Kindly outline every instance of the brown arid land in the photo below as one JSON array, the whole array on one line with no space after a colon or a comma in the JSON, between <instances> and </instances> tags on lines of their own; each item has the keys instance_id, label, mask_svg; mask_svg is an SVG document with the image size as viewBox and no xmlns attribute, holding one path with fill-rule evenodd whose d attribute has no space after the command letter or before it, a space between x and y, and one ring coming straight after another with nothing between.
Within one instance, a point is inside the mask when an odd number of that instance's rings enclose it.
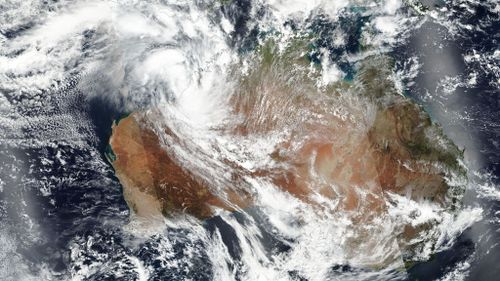
<instances>
[{"instance_id":1,"label":"brown arid land","mask_svg":"<svg viewBox=\"0 0 500 281\"><path fill-rule=\"evenodd\" d=\"M430 200L451 211L459 206L461 187L449 186L446 179L453 175L465 176L465 171L459 162L462 152L443 135L442 131L418 105L397 93L389 78L390 61L383 57L374 57L362 62L357 76L353 82L339 82L336 86L320 90L304 77L300 84L290 84L290 77L280 74L288 72L295 77L302 75L287 70L289 65L278 58L266 58L247 76L242 79L227 105L237 121L226 128L217 128L218 132L228 138L235 137L241 138L275 134L284 130L288 132L275 146L275 150L268 156L275 165L265 165L249 171L230 159L224 159L233 180L220 188L180 161L159 134L169 136L168 140L182 145L182 139L165 124L161 125L160 110L155 108L133 113L113 125L110 143L113 154L110 158L117 175L123 186L126 201L137 216L142 217L163 215L168 217L180 213L186 213L200 219L210 218L218 208L233 212L256 204L251 192L238 187L245 184L243 177L254 177L269 181L282 191L288 193L320 210L328 212L349 212L354 223L368 224L387 211L386 192L395 193L417 200ZM410 241L427 227L404 225L397 239L402 250L413 248ZM326 206L316 201L317 195L339 203Z\"/></svg>"}]
</instances>

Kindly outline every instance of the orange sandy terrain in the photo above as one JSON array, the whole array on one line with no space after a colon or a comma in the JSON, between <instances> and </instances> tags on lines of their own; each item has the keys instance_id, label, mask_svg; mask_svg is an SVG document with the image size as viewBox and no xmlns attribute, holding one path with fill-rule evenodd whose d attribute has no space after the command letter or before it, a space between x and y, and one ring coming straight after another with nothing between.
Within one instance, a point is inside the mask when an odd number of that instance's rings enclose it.
<instances>
[{"instance_id":1,"label":"orange sandy terrain","mask_svg":"<svg viewBox=\"0 0 500 281\"><path fill-rule=\"evenodd\" d=\"M173 211L185 212L200 218L207 218L212 214L211 207L214 206L230 210L234 210L216 196L210 192L209 185L201 180L194 177L190 172L183 169L168 152L161 147L158 136L146 126L148 122L139 112L123 119L113 127L113 133L110 143L116 158L112 163L117 175L124 187L125 198L129 205L138 216L152 216L162 214L167 214ZM231 200L239 206L245 206L245 200L236 194L232 194Z\"/></svg>"},{"instance_id":2,"label":"orange sandy terrain","mask_svg":"<svg viewBox=\"0 0 500 281\"><path fill-rule=\"evenodd\" d=\"M276 187L321 210L332 213L339 211L350 213L354 223L368 224L387 211L386 192L396 193L417 200L429 200L440 204L445 208L454 208L447 198L450 189L445 179L452 173L463 174L463 169L458 163L461 151L444 136L439 128L420 107L408 99L394 93L392 86L387 84L386 73L380 74L376 66L367 64L358 78L362 86L341 86L347 93L317 91L313 86L290 87L283 77L273 75L272 68L257 69L247 80L242 81L227 105L235 122L225 128L217 128L217 132L228 138L248 138L254 136L271 136L286 131L285 137L276 143L274 151L267 156L274 165L258 166L250 171L228 158L222 160L224 171L214 171L220 174L230 171L232 181L218 186L197 175L206 174L192 169L205 169L202 163L188 169L169 147L173 144L182 146L184 142L162 120L161 110L155 109L131 114L114 125L110 145L114 154L111 162L123 186L126 201L138 217L165 216L186 213L201 219L210 218L218 207L232 212L256 204L252 192L245 189L245 177L259 178L273 183ZM399 243L402 248L424 228L405 225ZM338 203L324 205L317 197ZM360 233L358 238L371 235L368 233ZM359 245L359 241L355 239L350 242Z\"/></svg>"},{"instance_id":3,"label":"orange sandy terrain","mask_svg":"<svg viewBox=\"0 0 500 281\"><path fill-rule=\"evenodd\" d=\"M309 195L318 193L330 199L341 198L338 208L345 210L357 210L361 216L367 216L366 209L371 214L375 214L385 209L384 190L407 195L409 191L413 198L430 198L441 202L447 190L443 172L435 167L431 161L423 162L419 155L413 155L406 143L416 135L424 122L428 122L427 117L420 114L418 107L406 101L401 101L377 113L373 126L364 134L356 130L353 124L331 117L338 122L335 126L320 126L301 129L301 134L312 136L302 143L300 149L292 150L287 143L278 144L276 152L272 157L275 161L288 163L286 170L281 169L261 170L253 172L252 176L269 177L280 188L305 201L312 203ZM110 143L116 159L112 164L125 187L126 199L137 214L141 216L179 211L188 213L200 218L206 218L212 215L212 206L234 211L231 204L244 208L253 203L249 195L238 196L227 189L232 204L226 203L211 192L210 184L197 177L183 167L170 152L161 147L159 138L148 125L149 121L144 113L134 113L115 125ZM247 128L242 133L239 129L235 134L249 134L256 133ZM172 134L169 129L165 128L165 134ZM360 198L359 189L363 191L364 197ZM405 114L398 114L400 110L405 110ZM297 134L289 142L296 141Z\"/></svg>"}]
</instances>

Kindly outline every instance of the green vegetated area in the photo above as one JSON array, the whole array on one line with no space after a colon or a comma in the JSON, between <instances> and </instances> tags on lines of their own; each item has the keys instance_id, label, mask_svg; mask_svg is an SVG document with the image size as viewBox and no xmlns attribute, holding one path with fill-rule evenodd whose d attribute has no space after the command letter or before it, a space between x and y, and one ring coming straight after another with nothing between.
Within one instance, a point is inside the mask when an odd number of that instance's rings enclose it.
<instances>
[{"instance_id":1,"label":"green vegetated area","mask_svg":"<svg viewBox=\"0 0 500 281\"><path fill-rule=\"evenodd\" d=\"M115 153L114 153L110 144L108 140L108 143L105 149L104 154L107 160L111 163L115 161L117 159ZM130 116L131 112L127 112L122 114L115 119L113 123L114 125L118 125L120 121Z\"/></svg>"}]
</instances>

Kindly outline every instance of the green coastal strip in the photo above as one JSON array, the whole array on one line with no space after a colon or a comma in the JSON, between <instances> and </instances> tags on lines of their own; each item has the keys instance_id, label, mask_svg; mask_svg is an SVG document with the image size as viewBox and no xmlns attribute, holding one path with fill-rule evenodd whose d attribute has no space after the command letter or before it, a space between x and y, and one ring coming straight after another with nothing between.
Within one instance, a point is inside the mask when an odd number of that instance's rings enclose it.
<instances>
[{"instance_id":1,"label":"green coastal strip","mask_svg":"<svg viewBox=\"0 0 500 281\"><path fill-rule=\"evenodd\" d=\"M110 142L110 139L108 139L108 143L105 149L104 154L107 160L111 163L113 163L115 160L116 162L117 157L113 150L112 149ZM113 123L115 126L119 124L120 121L128 117L129 117L132 112L125 112L127 113L120 114L117 118L113 120Z\"/></svg>"}]
</instances>

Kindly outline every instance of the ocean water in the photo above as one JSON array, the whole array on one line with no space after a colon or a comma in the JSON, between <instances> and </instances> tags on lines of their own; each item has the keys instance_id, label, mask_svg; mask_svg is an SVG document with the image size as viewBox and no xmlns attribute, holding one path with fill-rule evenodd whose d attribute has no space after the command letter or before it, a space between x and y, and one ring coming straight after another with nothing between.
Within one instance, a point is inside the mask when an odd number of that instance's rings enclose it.
<instances>
[{"instance_id":1,"label":"ocean water","mask_svg":"<svg viewBox=\"0 0 500 281\"><path fill-rule=\"evenodd\" d=\"M0 246L0 280L407 280L495 280L500 259L499 237L500 195L499 115L500 55L498 48L500 5L494 1L422 1L428 10L409 5L417 1L279 1L6 1L0 4ZM306 207L258 181L262 205L242 212L224 213L201 222L188 217L160 220L152 227L146 227L132 218L122 194L122 187L104 156L113 121L127 113L155 106L171 109L171 117L199 128L222 121L228 111L217 102L232 85L225 80L232 64L242 63L238 71L245 72L245 59L267 38L274 36L286 45L295 32L313 32L318 34L310 56L312 62L337 70L328 72L327 81L352 80L356 73L356 62L370 54L387 54L395 59L395 79L402 93L421 105L464 152L469 181L465 195L463 211L455 219L441 217L439 247L409 269L369 269L357 266L362 256L347 258L341 241L349 230L349 222L341 218L325 221L311 215ZM298 209L305 213L306 224L294 220L293 215ZM186 134L196 140L199 135L187 129ZM418 204L414 207L424 212L424 206ZM250 144L244 149L256 151Z\"/></svg>"}]
</instances>

